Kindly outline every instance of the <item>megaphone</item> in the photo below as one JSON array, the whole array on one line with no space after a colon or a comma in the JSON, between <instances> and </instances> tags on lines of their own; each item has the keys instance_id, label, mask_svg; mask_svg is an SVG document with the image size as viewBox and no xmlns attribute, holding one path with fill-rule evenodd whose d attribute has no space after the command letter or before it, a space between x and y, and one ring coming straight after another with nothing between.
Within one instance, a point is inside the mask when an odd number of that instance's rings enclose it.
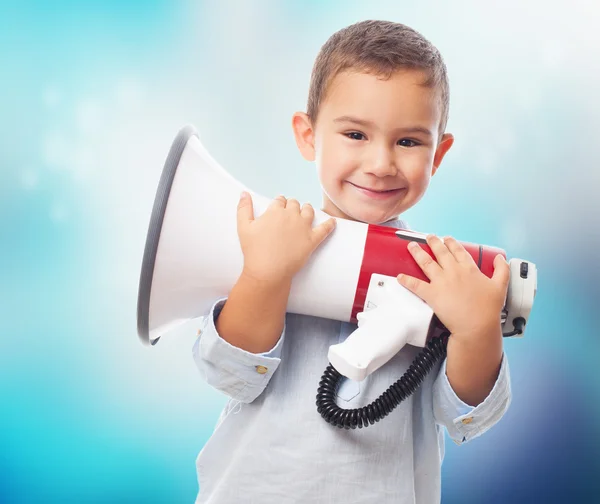
<instances>
[{"instance_id":1,"label":"megaphone","mask_svg":"<svg viewBox=\"0 0 600 504\"><path fill-rule=\"evenodd\" d=\"M155 345L163 335L181 324L206 314L217 299L227 296L242 271L243 257L237 235L237 209L240 193L244 190L252 194L255 219L270 205L270 200L251 191L228 173L209 155L193 126L186 126L177 135L168 154L158 186L146 240L139 285L137 320L138 335L143 343ZM434 325L442 325L425 302L397 283L396 276L402 273L428 281L406 248L409 241L418 241L434 257L425 240L425 234L410 230L337 219L336 228L311 256L305 266L293 279L286 312L357 323L359 327L344 343L330 347L329 360L340 373L356 380L361 380L389 360L406 343L424 347ZM499 316L508 336L522 336L530 312L537 287L537 272L534 263L519 259L510 259L511 277L505 308ZM502 249L462 242L482 272L490 278L493 273L493 259L498 254L507 255ZM405 307L402 323L390 323L400 304ZM314 226L329 219L329 215L315 209Z\"/></svg>"}]
</instances>

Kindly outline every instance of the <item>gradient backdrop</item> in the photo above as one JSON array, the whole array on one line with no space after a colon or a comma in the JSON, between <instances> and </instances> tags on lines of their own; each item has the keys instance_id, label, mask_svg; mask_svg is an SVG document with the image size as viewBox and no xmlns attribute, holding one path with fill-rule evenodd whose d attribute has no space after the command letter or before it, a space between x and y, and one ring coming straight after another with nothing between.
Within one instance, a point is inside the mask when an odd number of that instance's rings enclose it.
<instances>
[{"instance_id":1,"label":"gradient backdrop","mask_svg":"<svg viewBox=\"0 0 600 504\"><path fill-rule=\"evenodd\" d=\"M600 242L599 90L600 62L599 8L595 1L411 2L286 1L132 2L101 0L88 2L1 0L0 19L0 503L193 502L197 489L194 459L209 436L226 398L204 384L190 357L197 327L191 322L153 349L142 346L136 334L136 303L139 271L149 217L164 158L179 127L193 122L213 157L240 181L268 197L283 193L319 205L319 187L314 167L298 154L290 128L292 112L305 109L310 70L319 48L334 31L359 20L381 18L403 22L420 31L442 51L449 69L452 91L449 129L457 139L423 201L404 215L414 229L502 247L510 257L528 258L539 267L538 295L525 339L504 342L511 366L514 401L505 418L485 436L460 448L448 441L443 471L443 503L600 503L600 341L597 331L600 270L596 253Z\"/></svg>"}]
</instances>

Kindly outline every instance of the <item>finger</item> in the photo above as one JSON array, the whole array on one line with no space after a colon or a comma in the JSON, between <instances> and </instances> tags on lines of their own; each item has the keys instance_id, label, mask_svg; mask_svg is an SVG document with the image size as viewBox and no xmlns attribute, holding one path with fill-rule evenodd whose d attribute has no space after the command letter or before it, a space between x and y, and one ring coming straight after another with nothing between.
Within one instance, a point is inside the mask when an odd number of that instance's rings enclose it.
<instances>
[{"instance_id":1,"label":"finger","mask_svg":"<svg viewBox=\"0 0 600 504\"><path fill-rule=\"evenodd\" d=\"M456 263L456 260L445 244L440 238L433 234L427 234L426 239L427 243L433 252L438 263L443 269L446 269L452 267L452 265Z\"/></svg>"},{"instance_id":2,"label":"finger","mask_svg":"<svg viewBox=\"0 0 600 504\"><path fill-rule=\"evenodd\" d=\"M286 199L283 195L279 195L270 203L269 208L285 208L287 200Z\"/></svg>"},{"instance_id":3,"label":"finger","mask_svg":"<svg viewBox=\"0 0 600 504\"><path fill-rule=\"evenodd\" d=\"M493 266L494 264L494 271L492 276L492 280L496 281L501 286L506 289L508 286L510 279L510 267L509 265L501 254L497 254L494 259Z\"/></svg>"},{"instance_id":4,"label":"finger","mask_svg":"<svg viewBox=\"0 0 600 504\"><path fill-rule=\"evenodd\" d=\"M426 302L427 302L429 284L426 282L411 276L403 274L397 276L398 283L406 288Z\"/></svg>"},{"instance_id":5,"label":"finger","mask_svg":"<svg viewBox=\"0 0 600 504\"><path fill-rule=\"evenodd\" d=\"M441 266L424 250L420 246L417 242L410 242L408 245L408 249L414 259L421 269L430 280L436 277L442 270Z\"/></svg>"},{"instance_id":6,"label":"finger","mask_svg":"<svg viewBox=\"0 0 600 504\"><path fill-rule=\"evenodd\" d=\"M255 219L254 218L253 205L251 195L245 191L241 194L237 209L237 223L238 229L242 226Z\"/></svg>"},{"instance_id":7,"label":"finger","mask_svg":"<svg viewBox=\"0 0 600 504\"><path fill-rule=\"evenodd\" d=\"M463 245L452 237L448 236L443 238L447 248L455 258L457 262L464 264L471 264L477 266L473 258L469 252L465 249Z\"/></svg>"},{"instance_id":8,"label":"finger","mask_svg":"<svg viewBox=\"0 0 600 504\"><path fill-rule=\"evenodd\" d=\"M302 206L301 211L301 215L311 221L314 219L314 213L315 215L314 209L310 203L304 203Z\"/></svg>"},{"instance_id":9,"label":"finger","mask_svg":"<svg viewBox=\"0 0 600 504\"><path fill-rule=\"evenodd\" d=\"M293 198L289 199L288 198L286 205L286 209L289 209L294 211L298 213L300 213L300 204L298 200Z\"/></svg>"},{"instance_id":10,"label":"finger","mask_svg":"<svg viewBox=\"0 0 600 504\"><path fill-rule=\"evenodd\" d=\"M337 222L335 218L331 218L326 221L313 228L313 237L315 246L318 246L328 235L332 233L336 226Z\"/></svg>"}]
</instances>

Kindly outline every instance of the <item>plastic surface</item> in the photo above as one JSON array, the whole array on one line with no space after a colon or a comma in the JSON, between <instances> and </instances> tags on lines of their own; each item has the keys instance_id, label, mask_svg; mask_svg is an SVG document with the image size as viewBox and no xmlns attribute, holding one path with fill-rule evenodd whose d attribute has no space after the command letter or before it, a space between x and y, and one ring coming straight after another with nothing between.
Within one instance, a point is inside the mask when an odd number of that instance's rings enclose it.
<instances>
[{"instance_id":1,"label":"plastic surface","mask_svg":"<svg viewBox=\"0 0 600 504\"><path fill-rule=\"evenodd\" d=\"M425 346L433 315L432 309L420 298L399 284L396 278L384 275L372 274L365 305L366 310L357 315L358 327L344 342L330 346L328 354L329 361L339 373L353 380L360 381L386 363L406 344L410 344L421 347Z\"/></svg>"},{"instance_id":2,"label":"plastic surface","mask_svg":"<svg viewBox=\"0 0 600 504\"><path fill-rule=\"evenodd\" d=\"M510 280L507 295L505 309L507 313L503 329L504 333L510 332L515 329L514 320L520 317L525 318L525 325L529 319L529 317L537 290L537 268L535 264L522 259L514 258L509 260L510 272ZM521 276L521 264L526 262L527 266L526 279ZM523 328L521 333L509 337L524 337L525 328Z\"/></svg>"}]
</instances>

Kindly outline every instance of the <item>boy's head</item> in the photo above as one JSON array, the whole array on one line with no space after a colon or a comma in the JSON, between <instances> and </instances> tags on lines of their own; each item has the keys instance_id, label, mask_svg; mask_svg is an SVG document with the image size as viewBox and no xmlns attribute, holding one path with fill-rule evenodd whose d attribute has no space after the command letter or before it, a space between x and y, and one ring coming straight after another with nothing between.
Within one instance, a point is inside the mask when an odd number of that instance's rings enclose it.
<instances>
[{"instance_id":1,"label":"boy's head","mask_svg":"<svg viewBox=\"0 0 600 504\"><path fill-rule=\"evenodd\" d=\"M448 116L449 88L445 64L437 49L416 31L401 24L384 21L364 21L339 30L322 46L314 65L310 85L307 113L297 112L292 121L297 144L304 158L316 162L323 193L323 210L333 216L371 223L381 223L394 218L418 202L425 192L433 175L453 142L452 135L444 133Z\"/></svg>"}]
</instances>

